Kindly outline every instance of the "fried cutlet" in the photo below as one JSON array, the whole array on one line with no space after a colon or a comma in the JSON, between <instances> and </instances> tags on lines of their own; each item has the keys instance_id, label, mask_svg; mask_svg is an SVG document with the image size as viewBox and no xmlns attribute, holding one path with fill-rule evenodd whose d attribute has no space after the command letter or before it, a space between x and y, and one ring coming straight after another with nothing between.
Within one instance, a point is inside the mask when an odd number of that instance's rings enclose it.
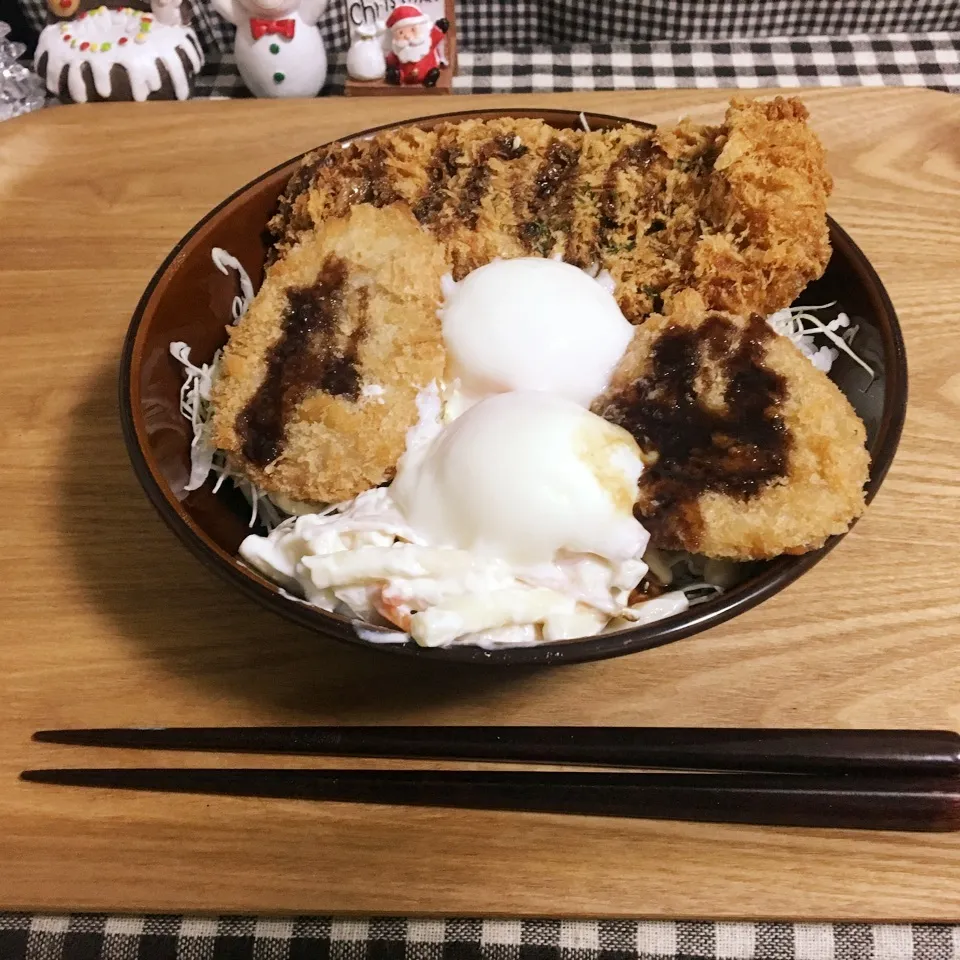
<instances>
[{"instance_id":1,"label":"fried cutlet","mask_svg":"<svg viewBox=\"0 0 960 960\"><path fill-rule=\"evenodd\" d=\"M441 245L420 227L407 206L397 204L378 209L370 205L353 206L341 217L327 220L271 268L248 311L230 333L213 391L212 442L227 452L230 463L266 492L308 502L339 502L392 479L409 428L419 420L416 399L419 390L443 374L445 356L437 310L441 295L440 279L448 270Z\"/></svg>"},{"instance_id":2,"label":"fried cutlet","mask_svg":"<svg viewBox=\"0 0 960 960\"><path fill-rule=\"evenodd\" d=\"M605 130L556 129L538 120L497 118L391 131L342 147L336 143L307 156L289 183L270 226L275 239L263 290L230 339L215 396L215 440L237 467L265 490L306 501L339 501L392 478L408 429L417 420L416 393L443 370L443 344L435 314L441 274L450 269L456 279L497 257L558 256L581 267L609 270L624 314L640 328L610 387L593 409L634 432L650 461L639 490L638 513L658 546L744 561L815 548L861 513L868 460L862 425L836 387L761 319L790 302L825 266L830 254L825 212L831 184L822 150L799 100L779 98L766 102L735 98L721 126L680 125L659 130L628 124Z\"/></svg>"},{"instance_id":3,"label":"fried cutlet","mask_svg":"<svg viewBox=\"0 0 960 960\"><path fill-rule=\"evenodd\" d=\"M605 394L592 404L593 411L632 432L648 462L640 481L636 513L658 547L741 561L770 558L785 553L801 553L821 546L828 536L844 532L863 511L869 461L864 427L839 388L805 358L790 340L775 333L760 315L744 318L708 309L699 295L691 290L674 298L672 314L652 316L638 329Z\"/></svg>"},{"instance_id":4,"label":"fried cutlet","mask_svg":"<svg viewBox=\"0 0 960 960\"><path fill-rule=\"evenodd\" d=\"M732 100L718 144L721 148L715 161L701 215L712 228L699 239L693 251L695 281L691 286L700 292L708 307L746 315L755 311L765 316L791 303L808 282L821 276L831 254L825 212L833 181L826 169L823 147L806 124L808 112L800 100L779 98L766 102L741 98Z\"/></svg>"},{"instance_id":5,"label":"fried cutlet","mask_svg":"<svg viewBox=\"0 0 960 960\"><path fill-rule=\"evenodd\" d=\"M335 143L308 155L290 181L270 226L275 239L273 258L278 259L326 218L343 216L353 203L383 205L402 200L443 245L456 280L497 256L559 256L581 267L602 267L614 275L620 307L634 324L659 311L681 290L696 289L711 309L767 315L789 304L808 282L821 274L830 256L825 211L831 184L819 141L806 124L807 112L800 100L779 97L767 102L733 99L722 125L713 127L684 122L673 129L653 129L629 124L596 132L553 128L538 120L505 118L442 123L430 129L402 128L342 147Z\"/></svg>"}]
</instances>

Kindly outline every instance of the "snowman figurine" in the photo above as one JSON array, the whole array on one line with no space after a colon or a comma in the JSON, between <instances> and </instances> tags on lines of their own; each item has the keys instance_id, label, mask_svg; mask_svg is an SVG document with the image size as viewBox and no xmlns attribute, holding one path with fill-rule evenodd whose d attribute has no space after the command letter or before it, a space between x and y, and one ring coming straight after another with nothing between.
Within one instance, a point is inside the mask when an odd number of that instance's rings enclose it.
<instances>
[{"instance_id":1,"label":"snowman figurine","mask_svg":"<svg viewBox=\"0 0 960 960\"><path fill-rule=\"evenodd\" d=\"M315 97L323 86L327 71L327 59L320 31L316 25L330 0L213 0L214 7L223 17L236 26L235 53L238 70L246 85L256 97Z\"/></svg>"}]
</instances>

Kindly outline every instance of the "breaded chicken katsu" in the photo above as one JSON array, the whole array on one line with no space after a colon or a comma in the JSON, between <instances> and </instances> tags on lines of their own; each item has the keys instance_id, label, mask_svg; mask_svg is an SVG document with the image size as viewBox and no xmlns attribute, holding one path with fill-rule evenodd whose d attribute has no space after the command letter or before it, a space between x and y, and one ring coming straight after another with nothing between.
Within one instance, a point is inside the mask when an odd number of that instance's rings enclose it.
<instances>
[{"instance_id":1,"label":"breaded chicken katsu","mask_svg":"<svg viewBox=\"0 0 960 960\"><path fill-rule=\"evenodd\" d=\"M862 512L869 461L863 425L840 390L785 337L776 334L759 314L746 318L707 309L698 293L691 291L676 296L669 316L654 316L638 329L605 394L595 401L591 410L632 433L647 459L635 511L658 547L736 560L755 560L816 549L831 535L842 533Z\"/></svg>"},{"instance_id":2,"label":"breaded chicken katsu","mask_svg":"<svg viewBox=\"0 0 960 960\"><path fill-rule=\"evenodd\" d=\"M228 453L231 464L267 492L300 501L338 502L391 479L405 444L406 432L417 419L417 392L443 374L445 357L437 315L441 277L448 270L440 248L419 226L407 207L394 205L379 210L365 204L348 211L345 217L328 220L273 267L249 310L231 331L213 393L213 443Z\"/></svg>"},{"instance_id":3,"label":"breaded chicken katsu","mask_svg":"<svg viewBox=\"0 0 960 960\"><path fill-rule=\"evenodd\" d=\"M765 101L733 100L721 127L699 126L685 121L671 131L630 125L591 132L551 127L539 120L502 118L437 124L433 129L404 128L342 147L336 143L308 155L291 180L271 225L279 258L326 218L342 216L354 203L380 206L400 200L410 207L418 221L443 243L455 280L497 256L558 255L580 267L601 266L613 275L620 307L633 324L664 308L680 289L697 289L711 309L766 315L789 304L806 284L822 273L830 254L824 210L831 183L819 141L806 124L807 110L797 99Z\"/></svg>"},{"instance_id":4,"label":"breaded chicken katsu","mask_svg":"<svg viewBox=\"0 0 960 960\"><path fill-rule=\"evenodd\" d=\"M557 257L590 272L609 271L618 306L637 330L607 389L590 409L633 434L645 459L635 514L656 547L745 562L816 549L862 514L869 461L863 425L840 390L764 318L791 303L831 257L825 209L832 183L802 103L778 97L770 102L734 98L721 125L654 129L630 124L605 130L556 129L539 120L502 118L402 128L344 146L332 144L306 156L284 193L269 227L275 240L262 289L230 335L214 387L211 438L233 467L269 494L309 503L340 502L393 479L410 430L419 420L419 391L450 374L438 312L444 274L459 279L496 258Z\"/></svg>"}]
</instances>

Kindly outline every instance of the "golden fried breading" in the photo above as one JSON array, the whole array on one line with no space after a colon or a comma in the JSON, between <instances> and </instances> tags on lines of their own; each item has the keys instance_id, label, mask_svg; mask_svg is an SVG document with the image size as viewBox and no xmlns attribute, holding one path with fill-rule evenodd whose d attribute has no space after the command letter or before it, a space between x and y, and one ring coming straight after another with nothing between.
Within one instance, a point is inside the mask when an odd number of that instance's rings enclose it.
<instances>
[{"instance_id":1,"label":"golden fried breading","mask_svg":"<svg viewBox=\"0 0 960 960\"><path fill-rule=\"evenodd\" d=\"M556 129L535 119L496 118L390 131L345 146L333 144L308 155L289 183L270 226L275 240L264 288L231 337L215 392L214 442L229 452L231 462L265 490L298 500L339 501L392 478L409 427L417 420L416 392L443 372L444 352L436 311L440 276L449 268L456 279L497 257L558 256L581 267L609 270L623 314L640 328L597 412L631 430L652 461L641 480L638 512L658 546L742 560L813 549L861 513L868 461L862 425L836 387L761 319L790 303L830 258L825 206L832 184L801 101L779 97L767 102L734 98L720 127L685 123L661 131L629 124L601 130Z\"/></svg>"},{"instance_id":2,"label":"golden fried breading","mask_svg":"<svg viewBox=\"0 0 960 960\"><path fill-rule=\"evenodd\" d=\"M700 127L686 121L671 131L627 125L591 132L553 128L538 120L505 118L442 123L431 129L404 128L348 145L331 144L307 156L290 181L271 225L277 258L328 217L343 216L352 204L406 202L422 224L443 243L456 280L495 257L558 256L581 267L601 266L615 277L617 301L630 321L638 324L684 289L698 289L711 309L768 314L789 304L804 286L821 273L830 257L825 214L831 183L818 139L806 125L807 112L799 100L778 98L768 102L734 99L721 127Z\"/></svg>"},{"instance_id":3,"label":"golden fried breading","mask_svg":"<svg viewBox=\"0 0 960 960\"><path fill-rule=\"evenodd\" d=\"M445 356L437 310L441 296L440 279L447 270L441 246L418 224L406 205L396 204L378 209L368 205L353 206L345 217L329 220L272 267L249 310L230 333L213 391L212 442L228 453L231 464L264 490L300 501L337 503L391 479L405 446L406 431L418 421L417 392L443 373Z\"/></svg>"},{"instance_id":4,"label":"golden fried breading","mask_svg":"<svg viewBox=\"0 0 960 960\"><path fill-rule=\"evenodd\" d=\"M832 184L820 142L806 125L808 112L800 100L779 98L766 102L739 97L731 101L701 214L712 229L698 240L693 252L695 282L691 286L699 291L710 308L745 314L756 312L767 315L790 304L807 283L821 275L831 255L825 211Z\"/></svg>"},{"instance_id":5,"label":"golden fried breading","mask_svg":"<svg viewBox=\"0 0 960 960\"><path fill-rule=\"evenodd\" d=\"M593 403L592 411L632 432L648 462L640 481L636 515L650 531L654 546L740 561L763 559L786 553L802 553L821 546L828 536L841 533L863 512L869 461L863 425L838 387L811 364L788 339L775 333L758 314L748 319L708 310L699 295L692 291L676 296L670 316L652 316L637 332L606 393Z\"/></svg>"}]
</instances>

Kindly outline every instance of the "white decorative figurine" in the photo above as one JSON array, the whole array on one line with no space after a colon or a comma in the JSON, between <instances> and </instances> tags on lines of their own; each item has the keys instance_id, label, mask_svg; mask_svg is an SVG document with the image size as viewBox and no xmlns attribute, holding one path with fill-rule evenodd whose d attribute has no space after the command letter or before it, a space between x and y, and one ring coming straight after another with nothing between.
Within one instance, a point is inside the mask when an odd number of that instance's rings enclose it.
<instances>
[{"instance_id":1,"label":"white decorative figurine","mask_svg":"<svg viewBox=\"0 0 960 960\"><path fill-rule=\"evenodd\" d=\"M366 81L378 80L384 77L386 72L386 58L377 25L365 23L356 28L353 41L347 54L346 65L348 76L355 80Z\"/></svg>"},{"instance_id":2,"label":"white decorative figurine","mask_svg":"<svg viewBox=\"0 0 960 960\"><path fill-rule=\"evenodd\" d=\"M128 0L130 5L118 8L96 5L97 0L47 0L49 12L54 21L41 32L36 51L36 70L44 78L48 91L67 102L185 99L191 95L196 77L203 63L203 56L195 32L184 24L180 0L136 0Z\"/></svg>"},{"instance_id":3,"label":"white decorative figurine","mask_svg":"<svg viewBox=\"0 0 960 960\"><path fill-rule=\"evenodd\" d=\"M151 0L151 9L154 17L157 22L168 26L180 26L184 23L181 11L181 4L182 0Z\"/></svg>"},{"instance_id":4,"label":"white decorative figurine","mask_svg":"<svg viewBox=\"0 0 960 960\"><path fill-rule=\"evenodd\" d=\"M236 25L235 53L238 70L246 86L258 97L316 97L323 85L327 72L327 60L323 42L317 23L328 5L329 0L213 0L214 7L224 18Z\"/></svg>"}]
</instances>

